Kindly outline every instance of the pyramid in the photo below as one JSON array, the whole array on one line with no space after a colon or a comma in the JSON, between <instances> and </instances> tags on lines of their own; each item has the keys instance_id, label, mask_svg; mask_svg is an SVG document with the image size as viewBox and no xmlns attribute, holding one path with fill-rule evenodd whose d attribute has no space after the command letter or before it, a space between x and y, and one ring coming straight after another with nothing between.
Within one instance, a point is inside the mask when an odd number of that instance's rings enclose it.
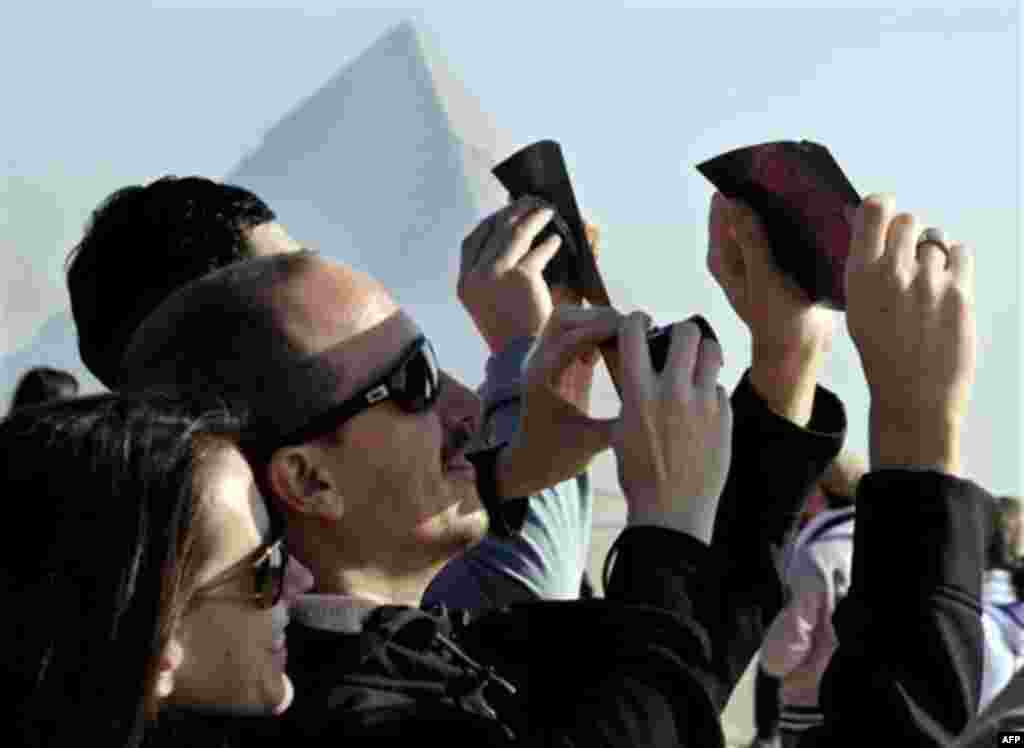
<instances>
[{"instance_id":1,"label":"pyramid","mask_svg":"<svg viewBox=\"0 0 1024 748\"><path fill-rule=\"evenodd\" d=\"M0 415L7 413L9 400L19 379L28 369L39 366L47 366L70 371L78 378L84 392L101 391L102 387L85 368L79 357L75 328L69 312L65 309L53 312L66 304L67 290L55 286L49 278L44 277L31 261L8 244L0 240L0 254L5 264L0 287L1 297L0 312Z\"/></svg>"},{"instance_id":2,"label":"pyramid","mask_svg":"<svg viewBox=\"0 0 1024 748\"><path fill-rule=\"evenodd\" d=\"M383 281L435 342L447 368L474 385L481 377L486 348L454 296L461 240L478 220L505 204L506 194L488 170L514 149L451 72L427 33L406 22L391 30L267 132L261 146L242 160L224 181L245 185L267 200L294 236L333 258L350 263ZM14 262L2 308L4 335L0 349L0 396L8 400L19 377L31 366L46 365L73 371L88 392L104 388L85 370L78 355L75 328L67 308L47 314L40 309L40 299L52 310L57 299L66 302L66 289L54 289L9 247L3 247L8 263Z\"/></svg>"},{"instance_id":3,"label":"pyramid","mask_svg":"<svg viewBox=\"0 0 1024 748\"><path fill-rule=\"evenodd\" d=\"M52 316L41 326L24 346L0 358L0 384L3 388L4 401L2 405L5 414L11 396L20 378L28 369L39 366L46 366L71 372L79 381L82 394L107 391L105 387L85 368L78 353L76 331L70 312L63 311Z\"/></svg>"},{"instance_id":4,"label":"pyramid","mask_svg":"<svg viewBox=\"0 0 1024 748\"><path fill-rule=\"evenodd\" d=\"M507 195L490 173L492 166L514 150L510 139L497 129L475 99L451 73L427 33L407 21L392 29L268 131L259 148L245 157L225 180L250 188L268 202L294 237L332 259L346 262L383 282L434 342L444 367L471 385L480 382L487 349L455 296L462 239L481 218L506 203Z\"/></svg>"}]
</instances>

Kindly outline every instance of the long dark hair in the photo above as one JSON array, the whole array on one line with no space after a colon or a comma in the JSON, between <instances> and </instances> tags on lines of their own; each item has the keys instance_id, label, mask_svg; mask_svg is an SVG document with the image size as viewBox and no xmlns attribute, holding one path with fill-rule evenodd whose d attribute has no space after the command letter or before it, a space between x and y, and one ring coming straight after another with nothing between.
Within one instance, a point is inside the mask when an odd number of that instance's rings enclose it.
<instances>
[{"instance_id":1,"label":"long dark hair","mask_svg":"<svg viewBox=\"0 0 1024 748\"><path fill-rule=\"evenodd\" d=\"M202 510L195 484L198 444L214 440L237 441L238 420L223 410L156 397L101 395L22 409L0 422L0 447L8 546L1 573L7 605L2 624L9 627L4 668L22 702L13 702L7 724L16 726L16 745L57 746L88 744L119 747L139 745L147 722L157 715L154 694L160 658L188 596L202 552L196 540Z\"/></svg>"}]
</instances>

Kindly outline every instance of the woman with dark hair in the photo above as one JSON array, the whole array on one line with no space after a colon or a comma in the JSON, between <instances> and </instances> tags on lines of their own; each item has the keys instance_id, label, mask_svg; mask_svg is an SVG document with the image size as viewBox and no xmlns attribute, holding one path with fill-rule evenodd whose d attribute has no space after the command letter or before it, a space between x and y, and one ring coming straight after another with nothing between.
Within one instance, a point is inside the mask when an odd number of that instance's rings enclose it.
<instances>
[{"instance_id":1,"label":"woman with dark hair","mask_svg":"<svg viewBox=\"0 0 1024 748\"><path fill-rule=\"evenodd\" d=\"M992 507L992 515L982 596L983 609L982 620L985 636L985 658L979 712L1004 688L1024 662L1024 591L1022 583L1020 548L1022 541L1022 507L1019 500L1010 496L997 497Z\"/></svg>"},{"instance_id":2,"label":"woman with dark hair","mask_svg":"<svg viewBox=\"0 0 1024 748\"><path fill-rule=\"evenodd\" d=\"M0 424L0 463L9 539L18 538L18 552L4 554L6 653L3 668L16 696L5 721L14 734L4 745L51 746L223 745L232 720L210 715L273 715L287 708L294 692L285 672L284 630L290 601L313 584L310 574L289 558L281 542L281 527L255 488L252 472L236 447L239 423L224 411L206 412L162 398L101 395L17 410Z\"/></svg>"},{"instance_id":3,"label":"woman with dark hair","mask_svg":"<svg viewBox=\"0 0 1024 748\"><path fill-rule=\"evenodd\" d=\"M66 371L45 367L36 367L25 373L19 381L12 398L11 410L44 403L54 400L74 398L78 395L79 383L73 375Z\"/></svg>"}]
</instances>

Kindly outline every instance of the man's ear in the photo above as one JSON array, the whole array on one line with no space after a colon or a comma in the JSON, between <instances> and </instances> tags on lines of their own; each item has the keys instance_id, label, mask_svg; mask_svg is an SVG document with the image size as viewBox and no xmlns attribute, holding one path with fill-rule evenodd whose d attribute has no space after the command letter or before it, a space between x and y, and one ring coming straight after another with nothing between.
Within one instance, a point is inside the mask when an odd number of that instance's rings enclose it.
<instances>
[{"instance_id":1,"label":"man's ear","mask_svg":"<svg viewBox=\"0 0 1024 748\"><path fill-rule=\"evenodd\" d=\"M268 469L270 484L275 496L281 500L295 513L311 517L316 516L338 520L343 512L342 497L329 473L320 466L319 450L309 445L279 449L273 456Z\"/></svg>"},{"instance_id":2,"label":"man's ear","mask_svg":"<svg viewBox=\"0 0 1024 748\"><path fill-rule=\"evenodd\" d=\"M184 647L178 635L177 633L171 637L160 656L156 684L156 697L159 702L168 698L173 691L175 675L184 660Z\"/></svg>"}]
</instances>

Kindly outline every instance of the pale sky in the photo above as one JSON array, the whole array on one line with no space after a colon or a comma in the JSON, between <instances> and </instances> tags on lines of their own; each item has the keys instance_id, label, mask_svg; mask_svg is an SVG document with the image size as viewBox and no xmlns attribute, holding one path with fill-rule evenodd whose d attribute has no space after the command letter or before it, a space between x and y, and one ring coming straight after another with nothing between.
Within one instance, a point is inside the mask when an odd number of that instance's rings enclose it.
<instances>
[{"instance_id":1,"label":"pale sky","mask_svg":"<svg viewBox=\"0 0 1024 748\"><path fill-rule=\"evenodd\" d=\"M497 124L520 145L551 136L563 142L583 212L603 228L602 265L626 309L643 306L661 323L702 312L721 333L727 363L721 379L731 388L749 363L749 338L705 269L709 186L693 165L731 148L777 139L810 139L828 145L860 192L892 191L900 209L911 210L973 246L977 254L979 368L965 444L965 475L995 493L1024 493L1021 290L1017 211L1019 204L1019 20L1015 5L983 10L901 3L901 11L810 7L701 9L678 3L645 10L592 2L585 5L431 3L427 8L359 10L306 0L299 9L270 9L250 0L200 9L181 3L16 4L4 12L0 66L5 69L0 198L0 282L4 282L2 353L19 349L48 317L67 305L61 265L91 209L113 189L169 173L223 176L260 143L264 132L395 24L410 18L429 32L453 72ZM841 395L850 419L847 447L865 453L868 398L857 356L841 318L824 383ZM594 468L597 485L615 490L614 461L606 454ZM618 406L605 381L599 385L599 412L611 416Z\"/></svg>"}]
</instances>

